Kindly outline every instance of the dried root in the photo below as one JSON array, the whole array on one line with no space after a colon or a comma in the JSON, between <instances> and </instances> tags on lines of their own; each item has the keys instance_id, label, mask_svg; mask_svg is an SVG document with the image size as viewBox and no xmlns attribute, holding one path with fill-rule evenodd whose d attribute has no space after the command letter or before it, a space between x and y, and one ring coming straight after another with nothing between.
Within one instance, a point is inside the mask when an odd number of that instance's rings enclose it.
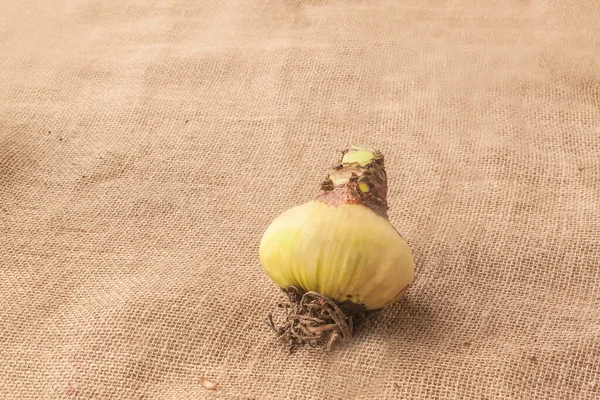
<instances>
[{"instance_id":1,"label":"dried root","mask_svg":"<svg viewBox=\"0 0 600 400\"><path fill-rule=\"evenodd\" d=\"M271 314L268 317L268 322L281 341L289 345L290 354L299 347L305 346L330 351L336 343L352 337L355 332L358 323L363 322L367 314L364 307L348 302L339 305L334 301L315 292L304 292L294 287L289 287L285 292L289 299L289 303L281 303L277 306L284 309L286 314L285 322L277 327Z\"/></svg>"}]
</instances>

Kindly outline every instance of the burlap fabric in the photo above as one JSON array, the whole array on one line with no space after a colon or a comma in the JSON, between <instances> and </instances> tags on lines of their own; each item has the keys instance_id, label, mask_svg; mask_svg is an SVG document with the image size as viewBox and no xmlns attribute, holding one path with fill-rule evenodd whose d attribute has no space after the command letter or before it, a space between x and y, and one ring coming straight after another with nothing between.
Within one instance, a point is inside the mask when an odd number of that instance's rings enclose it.
<instances>
[{"instance_id":1,"label":"burlap fabric","mask_svg":"<svg viewBox=\"0 0 600 400\"><path fill-rule=\"evenodd\" d=\"M0 399L600 399L600 5L595 1L360 1L356 0L188 1L181 0L91 1L3 0L0 11ZM417 279L404 299L378 316L371 327L333 354L301 352L289 357L263 320L283 296L260 269L257 253L261 233L279 212L310 199L340 150L353 143L375 146L385 152L390 182L390 219L414 249ZM217 391L208 391L198 382L204 376L217 384Z\"/></svg>"}]
</instances>

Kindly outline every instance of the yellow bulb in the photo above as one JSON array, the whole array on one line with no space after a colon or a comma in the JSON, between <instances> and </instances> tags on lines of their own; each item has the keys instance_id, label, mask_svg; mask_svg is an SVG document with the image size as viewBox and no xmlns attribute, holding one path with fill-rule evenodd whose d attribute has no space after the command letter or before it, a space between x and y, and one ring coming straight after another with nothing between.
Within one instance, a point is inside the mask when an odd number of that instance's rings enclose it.
<instances>
[{"instance_id":1,"label":"yellow bulb","mask_svg":"<svg viewBox=\"0 0 600 400\"><path fill-rule=\"evenodd\" d=\"M414 264L410 248L386 218L368 207L358 204L345 204L333 205L314 200L286 211L276 218L264 233L260 245L259 255L263 270L281 287L295 286L308 291L314 291L340 303L347 301L363 305L370 310L384 307L398 300L414 278Z\"/></svg>"}]
</instances>

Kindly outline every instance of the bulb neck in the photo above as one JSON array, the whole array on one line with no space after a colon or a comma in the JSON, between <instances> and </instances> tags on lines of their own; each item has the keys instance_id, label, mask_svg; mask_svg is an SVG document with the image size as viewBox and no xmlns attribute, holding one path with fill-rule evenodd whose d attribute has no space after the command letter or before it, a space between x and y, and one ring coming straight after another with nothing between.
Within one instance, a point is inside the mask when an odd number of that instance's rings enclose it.
<instances>
[{"instance_id":1,"label":"bulb neck","mask_svg":"<svg viewBox=\"0 0 600 400\"><path fill-rule=\"evenodd\" d=\"M387 218L387 178L384 166L384 158L381 152L360 146L353 146L343 152L341 161L332 169L321 186L321 192L315 200L335 206L343 204L356 204L368 207L383 217Z\"/></svg>"}]
</instances>

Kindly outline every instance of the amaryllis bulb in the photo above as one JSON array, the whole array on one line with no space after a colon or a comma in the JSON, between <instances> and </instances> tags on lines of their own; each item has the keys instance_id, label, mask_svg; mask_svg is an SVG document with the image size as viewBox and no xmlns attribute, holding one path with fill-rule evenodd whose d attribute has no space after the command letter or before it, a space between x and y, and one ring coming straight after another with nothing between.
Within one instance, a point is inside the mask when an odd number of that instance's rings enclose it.
<instances>
[{"instance_id":1,"label":"amaryllis bulb","mask_svg":"<svg viewBox=\"0 0 600 400\"><path fill-rule=\"evenodd\" d=\"M368 310L382 308L398 300L414 278L414 264L410 248L389 221L387 215L387 183L382 153L374 150L354 145L344 153L341 163L332 170L321 187L321 193L308 203L289 209L278 216L266 230L261 240L259 254L262 267L275 283L284 289L291 286L318 293L339 303L349 302L363 306Z\"/></svg>"}]
</instances>

